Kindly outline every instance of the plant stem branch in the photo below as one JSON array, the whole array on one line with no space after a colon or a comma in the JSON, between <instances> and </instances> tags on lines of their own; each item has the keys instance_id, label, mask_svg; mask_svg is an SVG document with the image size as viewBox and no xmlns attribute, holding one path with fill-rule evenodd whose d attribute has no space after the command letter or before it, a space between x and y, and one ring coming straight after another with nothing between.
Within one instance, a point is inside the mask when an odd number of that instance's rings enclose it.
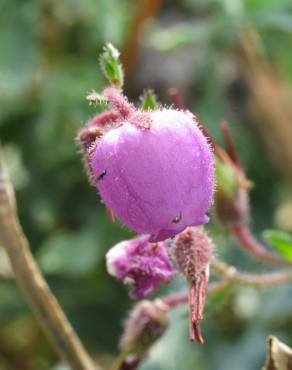
<instances>
[{"instance_id":1,"label":"plant stem branch","mask_svg":"<svg viewBox=\"0 0 292 370\"><path fill-rule=\"evenodd\" d=\"M222 261L214 257L213 258L211 264L212 268L218 273L223 276L223 280L216 282L210 284L208 288L208 295L211 295L221 291L226 287L233 282L243 285L262 286L271 286L283 284L288 283L292 283L292 271L279 271L267 273L260 274L256 274L239 272L235 267L228 265ZM176 307L178 305L188 302L188 291L182 291L184 292L172 293L161 298L165 304L172 308Z\"/></svg>"},{"instance_id":2,"label":"plant stem branch","mask_svg":"<svg viewBox=\"0 0 292 370\"><path fill-rule=\"evenodd\" d=\"M245 285L262 286L270 286L288 283L292 283L292 271L279 271L260 274L255 274L239 272L235 267L228 265L222 261L214 257L211 262L211 265L216 272L223 276L227 279L229 279L229 282L233 282Z\"/></svg>"},{"instance_id":3,"label":"plant stem branch","mask_svg":"<svg viewBox=\"0 0 292 370\"><path fill-rule=\"evenodd\" d=\"M271 253L267 250L265 246L258 241L253 235L247 224L240 222L232 224L231 228L233 235L237 241L240 245L242 247L247 251L255 256L260 260L275 264L280 265L292 266L291 262L281 257Z\"/></svg>"},{"instance_id":4,"label":"plant stem branch","mask_svg":"<svg viewBox=\"0 0 292 370\"><path fill-rule=\"evenodd\" d=\"M4 168L1 149L0 150L0 240L8 255L17 281L22 290L25 297L35 314L41 326L53 345L55 349L62 359L69 365L72 370L97 370L100 368L94 365L90 358L66 317L43 277L31 253L28 242L23 232L19 222L16 210L16 205L14 193L11 183Z\"/></svg>"},{"instance_id":5,"label":"plant stem branch","mask_svg":"<svg viewBox=\"0 0 292 370\"><path fill-rule=\"evenodd\" d=\"M136 5L135 15L131 26L130 31L129 37L124 48L121 58L121 62L125 70L125 74L129 77L133 70L137 61L138 52L140 44L141 35L146 22L151 18L154 18L159 11L163 0L140 0L136 2L137 6Z\"/></svg>"},{"instance_id":6,"label":"plant stem branch","mask_svg":"<svg viewBox=\"0 0 292 370\"><path fill-rule=\"evenodd\" d=\"M218 273L223 276L222 280L210 284L208 288L208 295L216 294L224 289L233 282L244 285L261 286L270 286L288 283L292 283L292 271L283 271L260 274L241 273L235 267L227 265L222 261L214 257L211 262L211 267ZM189 299L189 291L184 291L182 292L172 293L160 298L160 299L171 309L181 304L187 303ZM119 367L123 357L120 357L116 363L115 363L117 367L113 367L112 369L118 369L122 370L123 368ZM136 369L136 365L134 365L132 370Z\"/></svg>"},{"instance_id":7,"label":"plant stem branch","mask_svg":"<svg viewBox=\"0 0 292 370\"><path fill-rule=\"evenodd\" d=\"M172 308L176 307L178 305L188 302L189 295L189 291L184 291L182 292L172 293L161 298L163 302ZM216 294L218 292L222 290L227 286L229 285L230 281L229 279L224 279L224 280L216 282L210 284L208 288L208 295Z\"/></svg>"}]
</instances>

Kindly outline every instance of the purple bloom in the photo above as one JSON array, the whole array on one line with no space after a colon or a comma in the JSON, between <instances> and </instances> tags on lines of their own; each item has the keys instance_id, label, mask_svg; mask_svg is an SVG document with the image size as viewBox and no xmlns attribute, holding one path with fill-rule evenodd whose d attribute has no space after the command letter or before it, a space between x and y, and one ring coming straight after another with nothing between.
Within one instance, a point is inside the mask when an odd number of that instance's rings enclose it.
<instances>
[{"instance_id":1,"label":"purple bloom","mask_svg":"<svg viewBox=\"0 0 292 370\"><path fill-rule=\"evenodd\" d=\"M170 282L173 276L174 272L173 268L167 253L166 243L162 242L153 244L149 242L149 235L143 235L133 239L120 242L117 245L110 249L106 256L107 264L107 269L110 274L134 286L130 294L133 299L142 299L154 290L159 288L160 284Z\"/></svg>"},{"instance_id":2,"label":"purple bloom","mask_svg":"<svg viewBox=\"0 0 292 370\"><path fill-rule=\"evenodd\" d=\"M159 241L171 237L184 230L187 226L205 224L208 220L206 213L211 204L214 187L214 170L212 153L206 138L201 131L193 115L189 112L171 109L143 112L135 110L119 93L114 94L114 89L107 89L105 94L120 115L119 119L104 132L103 136L97 139L89 161L93 179L105 204L119 219L136 232L151 234L151 241Z\"/></svg>"}]
</instances>

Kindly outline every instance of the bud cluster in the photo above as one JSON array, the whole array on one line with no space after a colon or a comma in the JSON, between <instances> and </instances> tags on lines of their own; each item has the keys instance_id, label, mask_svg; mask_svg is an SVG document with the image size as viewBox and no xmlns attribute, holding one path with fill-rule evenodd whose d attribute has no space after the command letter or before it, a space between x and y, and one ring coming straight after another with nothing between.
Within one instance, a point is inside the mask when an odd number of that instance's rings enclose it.
<instances>
[{"instance_id":1,"label":"bud cluster","mask_svg":"<svg viewBox=\"0 0 292 370\"><path fill-rule=\"evenodd\" d=\"M206 235L193 227L208 222L207 212L211 205L215 184L213 151L198 122L197 117L182 107L178 110L161 106L151 90L145 91L138 110L122 93L124 77L122 67L119 61L119 52L110 44L106 44L100 59L101 69L111 85L98 94L94 91L86 97L91 105L106 104L106 110L92 118L79 132L78 141L83 152L85 165L91 182L97 189L111 216L115 215L132 230L142 235L133 239L120 242L109 251L106 256L108 273L132 285L131 298L142 299L159 287L161 283L169 283L173 277L174 271L168 252L170 242L168 238L175 238L172 249L172 256L176 263L178 270L184 274L190 286L190 334L191 340L203 341L198 324L202 317L207 288L209 263L212 252L212 244ZM122 338L121 345L123 351L129 351L127 368L138 363L148 347L162 334L167 325L165 304L156 301L152 303L144 301L134 309L125 327L125 333ZM142 346L140 355L136 345Z\"/></svg>"}]
</instances>

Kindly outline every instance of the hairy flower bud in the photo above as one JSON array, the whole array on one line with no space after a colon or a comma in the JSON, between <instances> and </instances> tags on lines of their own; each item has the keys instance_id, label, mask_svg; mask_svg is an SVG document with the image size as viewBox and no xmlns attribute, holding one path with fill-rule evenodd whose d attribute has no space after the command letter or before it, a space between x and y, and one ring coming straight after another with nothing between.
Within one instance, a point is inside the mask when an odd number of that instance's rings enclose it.
<instances>
[{"instance_id":1,"label":"hairy flower bud","mask_svg":"<svg viewBox=\"0 0 292 370\"><path fill-rule=\"evenodd\" d=\"M136 305L130 313L129 317L125 323L124 328L124 332L120 341L120 347L124 355L123 358L123 364L124 368L132 368L131 365L136 367L147 354L148 351L151 347L164 333L168 325L168 321L167 314L170 308L162 301L158 299L152 302L148 301L143 301Z\"/></svg>"},{"instance_id":2,"label":"hairy flower bud","mask_svg":"<svg viewBox=\"0 0 292 370\"><path fill-rule=\"evenodd\" d=\"M106 256L107 264L107 269L110 274L125 282L133 285L133 289L130 294L133 299L142 299L154 290L158 289L161 283L166 283L170 282L173 276L174 272L173 268L167 253L166 242L161 242L153 244L149 242L149 235L143 235L134 239L123 241L110 249Z\"/></svg>"},{"instance_id":3,"label":"hairy flower bud","mask_svg":"<svg viewBox=\"0 0 292 370\"><path fill-rule=\"evenodd\" d=\"M199 323L201 319L202 321L209 276L209 264L214 249L212 241L208 237L206 233L201 230L192 227L187 229L176 237L173 244L172 251L173 259L175 260L178 270L184 275L190 286L189 295L190 327L190 340L203 343L203 339L201 333Z\"/></svg>"},{"instance_id":4,"label":"hairy flower bud","mask_svg":"<svg viewBox=\"0 0 292 370\"><path fill-rule=\"evenodd\" d=\"M139 233L151 234L151 241L159 241L171 237L184 230L187 226L205 224L208 220L206 213L211 205L214 187L214 170L212 153L206 138L201 131L194 117L190 112L171 109L151 110L145 112L136 110L118 90L113 88L106 88L103 94L113 109L109 117L115 117L111 124L103 126L103 134L98 136L85 155L90 169L92 182L96 185L103 200L107 207L111 209L115 215L131 229Z\"/></svg>"},{"instance_id":5,"label":"hairy flower bud","mask_svg":"<svg viewBox=\"0 0 292 370\"><path fill-rule=\"evenodd\" d=\"M241 221L247 221L249 217L249 207L248 190L251 186L251 184L245 177L245 175L242 169L237 167L227 158L224 160L217 158L215 162L216 171L217 187L215 197L215 205L214 209L215 213L215 220L223 224L229 225Z\"/></svg>"}]
</instances>

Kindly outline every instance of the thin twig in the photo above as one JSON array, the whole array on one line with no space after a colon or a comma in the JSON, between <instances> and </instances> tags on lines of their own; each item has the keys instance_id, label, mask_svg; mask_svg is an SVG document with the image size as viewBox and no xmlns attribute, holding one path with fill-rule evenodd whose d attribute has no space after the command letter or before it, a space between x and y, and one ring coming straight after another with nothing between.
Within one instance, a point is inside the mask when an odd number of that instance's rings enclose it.
<instances>
[{"instance_id":1,"label":"thin twig","mask_svg":"<svg viewBox=\"0 0 292 370\"><path fill-rule=\"evenodd\" d=\"M245 285L262 286L270 286L288 283L292 283L292 271L279 271L260 274L256 274L239 272L235 267L228 265L222 261L214 257L213 258L211 264L212 268L218 273L226 278L231 282L234 282Z\"/></svg>"},{"instance_id":2,"label":"thin twig","mask_svg":"<svg viewBox=\"0 0 292 370\"><path fill-rule=\"evenodd\" d=\"M222 280L210 284L208 288L208 295L216 294L221 291L234 282L242 285L263 286L270 286L288 283L292 283L292 271L284 271L261 274L240 273L235 267L227 265L227 264L216 258L214 256L211 262L211 267L218 273L224 276ZM189 293L187 290L182 292L172 293L160 298L170 309L177 307L178 305L187 303L189 299ZM113 369L124 370L117 365ZM114 364L120 364L123 357L120 357L118 362ZM136 369L135 363L132 368L132 370ZM119 355L123 356L123 354Z\"/></svg>"},{"instance_id":3,"label":"thin twig","mask_svg":"<svg viewBox=\"0 0 292 370\"><path fill-rule=\"evenodd\" d=\"M178 90L175 88L173 87L168 90L168 92L169 96L173 103L176 108L182 110L187 110L187 106Z\"/></svg>"},{"instance_id":4,"label":"thin twig","mask_svg":"<svg viewBox=\"0 0 292 370\"><path fill-rule=\"evenodd\" d=\"M226 147L226 151L228 154L232 162L239 170L244 171L243 166L238 156L238 154L235 148L235 147L232 136L231 137L229 126L227 122L226 121L222 121L219 126L222 133L224 137Z\"/></svg>"},{"instance_id":5,"label":"thin twig","mask_svg":"<svg viewBox=\"0 0 292 370\"><path fill-rule=\"evenodd\" d=\"M125 74L129 77L134 69L136 62L140 44L141 34L145 25L145 22L151 18L154 18L159 11L163 0L140 0L136 2L135 15L132 24L130 28L130 34L125 46L121 57L121 61L125 71Z\"/></svg>"},{"instance_id":6,"label":"thin twig","mask_svg":"<svg viewBox=\"0 0 292 370\"><path fill-rule=\"evenodd\" d=\"M1 149L0 150L0 240L8 255L17 281L43 329L61 358L69 365L72 370L97 370L101 368L94 365L66 317L43 277L30 251L29 245L20 225L16 210L16 205L14 193L11 183L4 168Z\"/></svg>"},{"instance_id":7,"label":"thin twig","mask_svg":"<svg viewBox=\"0 0 292 370\"><path fill-rule=\"evenodd\" d=\"M172 293L165 296L161 298L163 302L172 308L177 306L178 305L188 302L188 298L189 294L187 290L182 292ZM218 292L222 290L229 285L230 281L229 279L224 279L224 280L216 282L210 284L208 288L208 295L216 294Z\"/></svg>"},{"instance_id":8,"label":"thin twig","mask_svg":"<svg viewBox=\"0 0 292 370\"><path fill-rule=\"evenodd\" d=\"M230 284L234 282L240 284L244 285L261 286L270 286L283 284L288 283L292 283L292 271L279 271L267 273L259 274L246 273L240 272L233 266L228 265L222 261L217 258L213 257L211 265L214 270L221 275L223 275L224 279L220 281L216 282L210 284L208 288L208 295L214 294L224 289ZM182 292L172 293L161 298L168 306L172 308L178 305L186 303L188 300L188 294L187 290Z\"/></svg>"},{"instance_id":9,"label":"thin twig","mask_svg":"<svg viewBox=\"0 0 292 370\"><path fill-rule=\"evenodd\" d=\"M231 228L233 235L241 246L250 253L257 257L260 260L279 265L292 266L292 262L285 259L269 252L264 245L259 242L253 235L249 227L246 223L240 222L232 224Z\"/></svg>"}]
</instances>

